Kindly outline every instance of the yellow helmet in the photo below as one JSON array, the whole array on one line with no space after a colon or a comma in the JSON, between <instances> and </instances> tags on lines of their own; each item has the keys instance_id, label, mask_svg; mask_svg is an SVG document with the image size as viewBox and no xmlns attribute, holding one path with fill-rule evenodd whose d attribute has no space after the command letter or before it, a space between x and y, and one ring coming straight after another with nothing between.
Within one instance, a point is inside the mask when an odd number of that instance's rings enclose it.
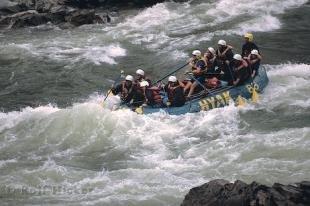
<instances>
[{"instance_id":1,"label":"yellow helmet","mask_svg":"<svg viewBox=\"0 0 310 206\"><path fill-rule=\"evenodd\" d=\"M248 38L250 40L248 41L253 41L254 38L252 33L246 33L244 36L244 38Z\"/></svg>"}]
</instances>

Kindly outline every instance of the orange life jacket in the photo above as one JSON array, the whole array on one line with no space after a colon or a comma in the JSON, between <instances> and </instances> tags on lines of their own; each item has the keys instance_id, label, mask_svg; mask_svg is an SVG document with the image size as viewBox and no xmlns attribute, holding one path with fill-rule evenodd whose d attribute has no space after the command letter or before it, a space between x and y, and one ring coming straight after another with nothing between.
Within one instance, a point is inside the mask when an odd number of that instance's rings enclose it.
<instances>
[{"instance_id":1,"label":"orange life jacket","mask_svg":"<svg viewBox=\"0 0 310 206\"><path fill-rule=\"evenodd\" d=\"M148 98L153 98L148 100L151 102L158 103L161 103L162 99L160 93L160 89L158 87L154 86L148 88L146 89L150 92L149 94L151 95L148 95Z\"/></svg>"},{"instance_id":2,"label":"orange life jacket","mask_svg":"<svg viewBox=\"0 0 310 206\"><path fill-rule=\"evenodd\" d=\"M211 88L215 88L219 86L220 82L216 77L214 77L207 80L207 87Z\"/></svg>"}]
</instances>

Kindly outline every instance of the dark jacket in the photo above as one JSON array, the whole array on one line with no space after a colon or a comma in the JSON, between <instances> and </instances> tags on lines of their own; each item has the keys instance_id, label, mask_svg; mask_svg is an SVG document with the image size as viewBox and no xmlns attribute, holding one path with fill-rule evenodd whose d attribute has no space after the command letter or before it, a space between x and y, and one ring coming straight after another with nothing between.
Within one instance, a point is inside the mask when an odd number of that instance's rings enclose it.
<instances>
[{"instance_id":1,"label":"dark jacket","mask_svg":"<svg viewBox=\"0 0 310 206\"><path fill-rule=\"evenodd\" d=\"M111 89L111 90L114 95L121 94L120 96L122 101L127 104L132 102L133 107L134 106L138 106L142 105L145 98L143 92L140 87L137 84L133 83L130 87L126 86L125 81L123 81L114 88Z\"/></svg>"},{"instance_id":2,"label":"dark jacket","mask_svg":"<svg viewBox=\"0 0 310 206\"><path fill-rule=\"evenodd\" d=\"M257 45L255 43L251 42L245 42L247 43L243 44L242 49L242 57L247 57L250 53L251 51L255 49L259 51L259 49Z\"/></svg>"},{"instance_id":3,"label":"dark jacket","mask_svg":"<svg viewBox=\"0 0 310 206\"><path fill-rule=\"evenodd\" d=\"M251 73L250 72L249 66L244 66L241 68L237 70L237 69L242 63L241 64L236 61L233 61L232 66L232 67L234 71L234 77L236 81L236 79L240 79L240 80L236 86L238 86L244 84L245 81L249 78ZM247 65L246 61L245 64ZM244 59L243 61L245 61Z\"/></svg>"},{"instance_id":4,"label":"dark jacket","mask_svg":"<svg viewBox=\"0 0 310 206\"><path fill-rule=\"evenodd\" d=\"M232 61L233 59L233 55L234 55L231 49L228 49L228 50L224 55L223 57L219 56L227 49L227 45L226 47L224 47L220 49L219 48L216 52L218 60L222 61L223 62L227 61L225 60Z\"/></svg>"},{"instance_id":5,"label":"dark jacket","mask_svg":"<svg viewBox=\"0 0 310 206\"><path fill-rule=\"evenodd\" d=\"M166 90L168 95L168 99L171 104L171 106L175 107L179 107L184 105L186 101L185 95L184 94L183 89L180 85L174 86L166 85L165 90Z\"/></svg>"}]
</instances>

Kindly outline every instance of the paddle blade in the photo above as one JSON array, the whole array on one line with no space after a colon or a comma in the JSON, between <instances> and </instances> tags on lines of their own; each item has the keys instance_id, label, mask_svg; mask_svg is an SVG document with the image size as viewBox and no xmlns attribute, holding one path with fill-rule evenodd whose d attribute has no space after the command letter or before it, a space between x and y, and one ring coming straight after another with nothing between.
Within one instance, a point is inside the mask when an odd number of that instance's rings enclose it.
<instances>
[{"instance_id":1,"label":"paddle blade","mask_svg":"<svg viewBox=\"0 0 310 206\"><path fill-rule=\"evenodd\" d=\"M253 88L252 97L251 98L253 102L258 102L259 96L255 88Z\"/></svg>"},{"instance_id":2,"label":"paddle blade","mask_svg":"<svg viewBox=\"0 0 310 206\"><path fill-rule=\"evenodd\" d=\"M237 102L238 106L244 106L246 103L244 99L244 98L239 95L237 99Z\"/></svg>"},{"instance_id":3,"label":"paddle blade","mask_svg":"<svg viewBox=\"0 0 310 206\"><path fill-rule=\"evenodd\" d=\"M136 113L139 114L143 114L143 107L141 105L139 108L138 106L135 110Z\"/></svg>"}]
</instances>

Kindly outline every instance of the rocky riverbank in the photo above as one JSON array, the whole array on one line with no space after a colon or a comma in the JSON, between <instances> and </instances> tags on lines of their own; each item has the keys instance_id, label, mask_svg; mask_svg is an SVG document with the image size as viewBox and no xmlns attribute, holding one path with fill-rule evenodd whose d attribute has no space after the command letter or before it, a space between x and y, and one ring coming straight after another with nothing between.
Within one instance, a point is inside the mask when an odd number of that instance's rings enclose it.
<instances>
[{"instance_id":1,"label":"rocky riverbank","mask_svg":"<svg viewBox=\"0 0 310 206\"><path fill-rule=\"evenodd\" d=\"M101 23L105 23L111 20L108 14L108 12L104 14L98 14L95 9L102 8L108 10L113 7L121 8L124 7L138 7L149 6L153 4L162 2L165 0L150 0L148 1L142 0L122 1L118 0L114 1L104 0L2 0L0 3L0 29L7 29L31 26L36 26L50 22L63 28L79 26L86 24Z\"/></svg>"},{"instance_id":2,"label":"rocky riverbank","mask_svg":"<svg viewBox=\"0 0 310 206\"><path fill-rule=\"evenodd\" d=\"M198 187L192 188L186 196L181 206L280 206L284 205L295 206L310 206L310 181L305 181L291 185L284 185L277 183L270 187L254 182L247 184L239 180L238 180L233 183L220 179L214 180Z\"/></svg>"}]
</instances>

